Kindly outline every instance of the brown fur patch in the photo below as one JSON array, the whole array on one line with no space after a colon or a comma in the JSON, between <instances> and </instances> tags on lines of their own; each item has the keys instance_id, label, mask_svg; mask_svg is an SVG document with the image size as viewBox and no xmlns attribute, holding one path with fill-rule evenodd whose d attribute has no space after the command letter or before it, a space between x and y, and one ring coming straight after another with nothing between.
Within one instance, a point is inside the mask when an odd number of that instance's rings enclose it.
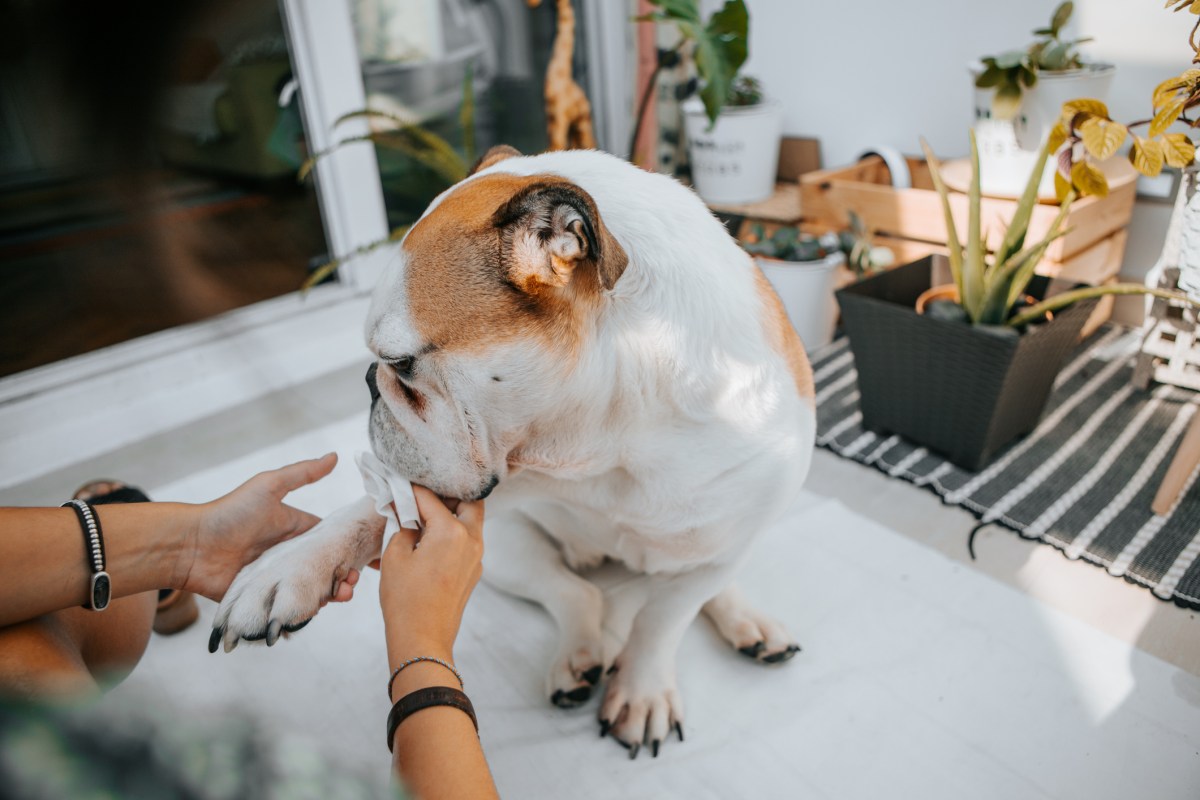
<instances>
[{"instance_id":1,"label":"brown fur patch","mask_svg":"<svg viewBox=\"0 0 1200 800\"><path fill-rule=\"evenodd\" d=\"M517 286L509 277L511 234L506 242L504 228L498 227L495 214L529 187L548 182L570 183L557 176L522 176L500 173L478 177L452 191L440 204L412 228L403 243L408 256L406 285L413 322L428 345L447 350L475 350L519 337L537 337L550 349L572 357L578 350L586 316L597 302L601 288L597 270L578 270L566 286Z\"/></svg>"},{"instance_id":2,"label":"brown fur patch","mask_svg":"<svg viewBox=\"0 0 1200 800\"><path fill-rule=\"evenodd\" d=\"M784 307L775 290L756 263L753 266L757 290L767 311L764 321L771 346L786 359L791 370L797 388L801 396L807 398L814 398L815 392L813 373L801 340L787 316Z\"/></svg>"}]
</instances>

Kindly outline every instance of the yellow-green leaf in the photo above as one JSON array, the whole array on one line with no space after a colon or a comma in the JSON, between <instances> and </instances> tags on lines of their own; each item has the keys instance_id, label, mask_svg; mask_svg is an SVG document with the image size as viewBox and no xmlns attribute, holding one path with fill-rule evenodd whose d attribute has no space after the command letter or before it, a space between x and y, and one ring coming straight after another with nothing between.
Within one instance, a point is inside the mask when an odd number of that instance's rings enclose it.
<instances>
[{"instance_id":1,"label":"yellow-green leaf","mask_svg":"<svg viewBox=\"0 0 1200 800\"><path fill-rule=\"evenodd\" d=\"M1150 124L1148 134L1153 138L1163 133L1178 119L1184 108L1186 101L1186 97L1177 97L1166 102L1161 108L1156 108L1156 112Z\"/></svg>"},{"instance_id":2,"label":"yellow-green leaf","mask_svg":"<svg viewBox=\"0 0 1200 800\"><path fill-rule=\"evenodd\" d=\"M1082 160L1076 162L1071 168L1071 184L1078 190L1081 195L1092 195L1103 197L1108 194L1107 180L1101 171L1091 163Z\"/></svg>"},{"instance_id":3,"label":"yellow-green leaf","mask_svg":"<svg viewBox=\"0 0 1200 800\"><path fill-rule=\"evenodd\" d=\"M1066 127L1061 120L1055 124L1050 133L1048 139L1048 150L1051 154L1056 153L1069 136L1068 132Z\"/></svg>"},{"instance_id":4,"label":"yellow-green leaf","mask_svg":"<svg viewBox=\"0 0 1200 800\"><path fill-rule=\"evenodd\" d=\"M1064 178L1060 172L1056 170L1054 174L1054 181L1056 197L1061 204L1069 194L1072 188L1070 183Z\"/></svg>"},{"instance_id":5,"label":"yellow-green leaf","mask_svg":"<svg viewBox=\"0 0 1200 800\"><path fill-rule=\"evenodd\" d=\"M998 87L993 97L992 104L992 113L995 118L1007 120L1015 117L1020 107L1021 99L1021 91L1019 85L1006 83Z\"/></svg>"},{"instance_id":6,"label":"yellow-green leaf","mask_svg":"<svg viewBox=\"0 0 1200 800\"><path fill-rule=\"evenodd\" d=\"M1109 112L1104 102L1091 98L1078 98L1064 103L1062 109L1063 119L1069 122L1076 114L1085 113L1105 118L1109 118Z\"/></svg>"},{"instance_id":7,"label":"yellow-green leaf","mask_svg":"<svg viewBox=\"0 0 1200 800\"><path fill-rule=\"evenodd\" d=\"M1104 160L1114 155L1124 142L1127 135L1127 128L1120 123L1095 117L1091 117L1079 127L1079 132L1083 143L1088 152L1098 160Z\"/></svg>"},{"instance_id":8,"label":"yellow-green leaf","mask_svg":"<svg viewBox=\"0 0 1200 800\"><path fill-rule=\"evenodd\" d=\"M1186 134L1180 133L1165 134L1162 139L1164 158L1167 164L1173 167L1182 168L1189 166L1195 160L1195 145Z\"/></svg>"},{"instance_id":9,"label":"yellow-green leaf","mask_svg":"<svg viewBox=\"0 0 1200 800\"><path fill-rule=\"evenodd\" d=\"M1129 155L1131 163L1137 171L1150 177L1157 176L1162 170L1165 158L1162 145L1159 141L1144 139L1135 136Z\"/></svg>"}]
</instances>

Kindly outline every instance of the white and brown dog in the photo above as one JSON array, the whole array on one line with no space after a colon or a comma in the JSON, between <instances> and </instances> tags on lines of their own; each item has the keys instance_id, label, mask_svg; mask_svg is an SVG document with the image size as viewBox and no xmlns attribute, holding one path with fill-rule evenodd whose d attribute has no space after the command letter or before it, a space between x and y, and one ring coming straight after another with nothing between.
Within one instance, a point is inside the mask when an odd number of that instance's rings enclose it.
<instances>
[{"instance_id":1,"label":"white and brown dog","mask_svg":"<svg viewBox=\"0 0 1200 800\"><path fill-rule=\"evenodd\" d=\"M547 695L560 706L583 702L612 666L598 719L625 746L659 746L673 727L682 735L683 708L676 686L675 651L687 627L702 609L730 644L761 662L783 661L799 649L780 625L747 605L733 581L755 537L793 501L808 471L815 432L812 374L801 344L767 280L694 193L674 181L596 151L568 151L523 158L512 148L494 148L472 175L437 198L401 243L399 264L377 287L366 324L367 343L378 357L369 433L376 455L397 472L447 497L487 497L485 576L495 587L542 604L557 622L561 641L547 681ZM341 578L379 555L383 520L366 498L330 516L307 535L275 547L239 575L217 613L212 645L266 637L269 643L315 614ZM576 572L608 558L639 574L638 604L615 620L599 589ZM612 654L602 648L602 629L623 641Z\"/></svg>"}]
</instances>

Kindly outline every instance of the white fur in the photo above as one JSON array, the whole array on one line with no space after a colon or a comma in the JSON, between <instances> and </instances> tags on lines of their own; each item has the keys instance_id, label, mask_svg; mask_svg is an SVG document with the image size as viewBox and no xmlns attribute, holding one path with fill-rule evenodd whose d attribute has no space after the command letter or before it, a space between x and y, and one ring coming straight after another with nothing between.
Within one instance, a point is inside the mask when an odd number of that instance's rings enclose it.
<instances>
[{"instance_id":1,"label":"white fur","mask_svg":"<svg viewBox=\"0 0 1200 800\"><path fill-rule=\"evenodd\" d=\"M416 380L431 400L425 423L415 417L380 368L381 399L372 417L372 442L383 461L442 492L468 492L492 471L502 479L487 506L485 575L494 585L544 604L560 627L561 643L546 686L551 694L584 690L588 670L615 664L599 714L625 743L661 741L684 713L675 683L675 649L687 626L704 606L723 635L739 648L765 642L764 655L781 653L791 641L776 623L747 607L730 584L754 537L789 505L806 477L816 430L812 398L801 398L784 357L773 348L750 260L693 193L676 182L596 151L572 151L504 160L481 173L554 174L567 178L592 195L605 225L629 256L628 267L610 292L576 364L547 359L535 343L515 338L484 353L441 358ZM402 253L399 266L377 289L366 325L369 346L385 356L405 355L423 346L408 315L403 276L408 256ZM618 560L643 576L631 590L639 600L624 611L617 651L604 654L601 638L606 622L601 593L574 571L606 558ZM463 442L468 426L478 443L469 453Z\"/></svg>"}]
</instances>

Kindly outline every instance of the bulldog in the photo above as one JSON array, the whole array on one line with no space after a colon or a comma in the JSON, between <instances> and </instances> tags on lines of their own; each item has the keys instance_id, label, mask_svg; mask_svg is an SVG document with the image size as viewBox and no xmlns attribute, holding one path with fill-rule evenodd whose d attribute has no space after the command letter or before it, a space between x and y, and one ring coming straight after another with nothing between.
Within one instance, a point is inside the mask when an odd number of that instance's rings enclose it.
<instances>
[{"instance_id":1,"label":"bulldog","mask_svg":"<svg viewBox=\"0 0 1200 800\"><path fill-rule=\"evenodd\" d=\"M529 157L503 146L489 151L469 177L437 197L401 243L396 267L381 278L364 327L368 346L377 358L367 377L371 388L370 441L377 457L398 473L448 498L488 499L484 578L499 589L543 605L558 626L558 647L546 677L545 696L560 707L585 703L608 674L598 714L600 727L635 753L645 743L655 752L673 729L683 739L684 708L676 683L676 650L687 627L702 611L733 647L762 664L787 660L800 649L782 625L747 604L734 579L754 540L794 500L809 468L815 433L813 377L804 349L767 279L694 193L677 182L597 151L564 151ZM276 546L238 576L217 612L211 646L265 638L268 644L312 617L351 568L360 569L380 553L383 520L366 497L331 515L307 534ZM580 574L606 560L618 561L636 575L609 609L599 588Z\"/></svg>"}]
</instances>

